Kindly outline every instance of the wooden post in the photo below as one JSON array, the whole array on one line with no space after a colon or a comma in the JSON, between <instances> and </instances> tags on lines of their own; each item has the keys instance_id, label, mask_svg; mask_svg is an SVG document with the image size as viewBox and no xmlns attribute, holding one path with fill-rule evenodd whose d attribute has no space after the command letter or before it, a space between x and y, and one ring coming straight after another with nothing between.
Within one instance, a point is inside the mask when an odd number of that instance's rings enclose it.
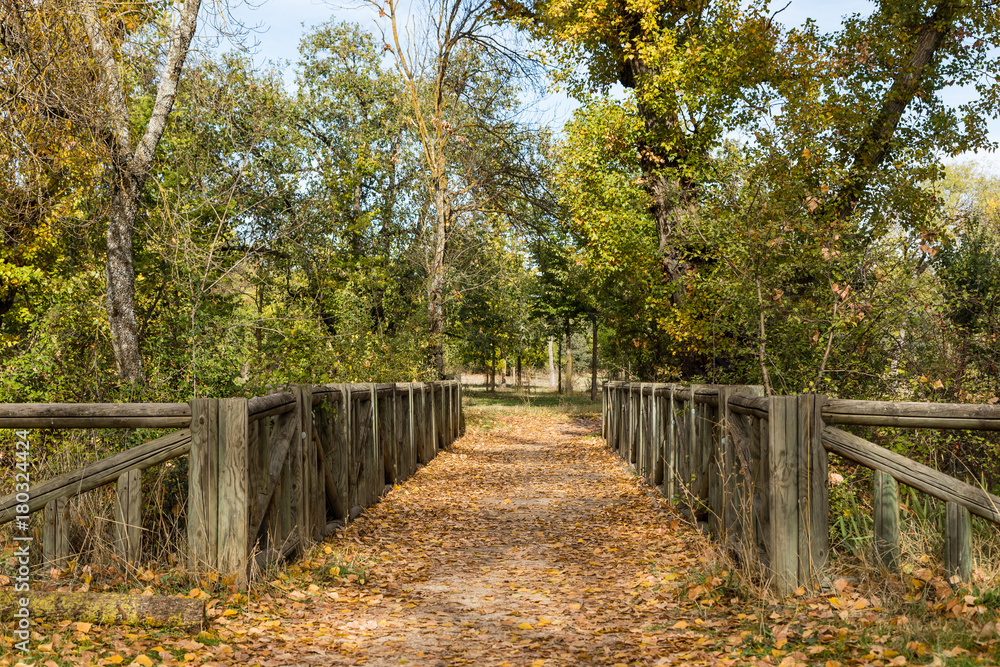
<instances>
[{"instance_id":1,"label":"wooden post","mask_svg":"<svg viewBox=\"0 0 1000 667\"><path fill-rule=\"evenodd\" d=\"M429 416L431 428L431 440L433 444L433 456L436 456L440 445L438 441L438 426L436 417L435 400L435 382L428 383L429 391Z\"/></svg>"},{"instance_id":2,"label":"wooden post","mask_svg":"<svg viewBox=\"0 0 1000 667\"><path fill-rule=\"evenodd\" d=\"M464 437L465 431L464 409L463 400L463 396L464 390L460 381L458 387L458 408L459 412L458 416L459 430L459 435ZM529 393L530 391L530 369L529 371Z\"/></svg>"},{"instance_id":3,"label":"wooden post","mask_svg":"<svg viewBox=\"0 0 1000 667\"><path fill-rule=\"evenodd\" d=\"M873 474L874 536L874 549L877 559L882 567L889 572L897 572L899 567L900 545L900 529L899 522L900 514L898 484L895 479L886 473L875 470Z\"/></svg>"},{"instance_id":4,"label":"wooden post","mask_svg":"<svg viewBox=\"0 0 1000 667\"><path fill-rule=\"evenodd\" d=\"M641 477L645 477L645 453L648 427L647 420L647 411L645 405L645 400L643 395L644 383L639 383L637 398L637 433L636 444L631 454L631 461L637 474Z\"/></svg>"},{"instance_id":5,"label":"wooden post","mask_svg":"<svg viewBox=\"0 0 1000 667\"><path fill-rule=\"evenodd\" d=\"M407 426L409 447L414 464L413 469L416 470L416 464L419 463L419 455L417 451L414 424L414 406L413 383L406 383L407 391Z\"/></svg>"},{"instance_id":6,"label":"wooden post","mask_svg":"<svg viewBox=\"0 0 1000 667\"><path fill-rule=\"evenodd\" d=\"M731 488L732 494L727 510L727 523L729 527L731 540L747 562L760 562L758 550L759 545L755 538L757 515L759 508L761 464L760 425L756 417L739 414L728 409L728 397L734 393L762 396L764 391L762 386L736 386L727 395L727 413L726 418L728 451L732 457L731 466L734 483Z\"/></svg>"},{"instance_id":7,"label":"wooden post","mask_svg":"<svg viewBox=\"0 0 1000 667\"><path fill-rule=\"evenodd\" d=\"M770 509L771 481L769 473L770 466L769 435L769 419L750 417L750 438L753 518L751 529L752 542L760 555L760 563L766 563L770 551L770 535L771 513Z\"/></svg>"},{"instance_id":8,"label":"wooden post","mask_svg":"<svg viewBox=\"0 0 1000 667\"><path fill-rule=\"evenodd\" d=\"M651 397L653 418L652 437L653 446L652 450L653 454L652 475L651 483L654 487L661 488L664 478L664 445L665 439L663 429L663 403L662 398L658 398L656 394L659 385L654 384Z\"/></svg>"},{"instance_id":9,"label":"wooden post","mask_svg":"<svg viewBox=\"0 0 1000 667\"><path fill-rule=\"evenodd\" d=\"M218 566L220 574L226 577L234 577L235 584L242 589L247 586L247 567L249 563L250 536L249 532L250 508L248 458L248 402L246 398L227 398L218 400L219 487L218 504Z\"/></svg>"},{"instance_id":10,"label":"wooden post","mask_svg":"<svg viewBox=\"0 0 1000 667\"><path fill-rule=\"evenodd\" d=\"M671 383L668 405L667 436L667 469L665 474L666 478L666 497L670 503L674 503L674 498L676 491L675 486L677 463L676 448L676 407L674 394L676 386Z\"/></svg>"},{"instance_id":11,"label":"wooden post","mask_svg":"<svg viewBox=\"0 0 1000 667\"><path fill-rule=\"evenodd\" d=\"M954 583L953 579L957 576L964 582L971 582L972 564L971 533L972 531L971 514L968 509L954 502L946 502L946 525L944 545L945 571L950 583Z\"/></svg>"},{"instance_id":12,"label":"wooden post","mask_svg":"<svg viewBox=\"0 0 1000 667\"><path fill-rule=\"evenodd\" d=\"M187 532L188 536L188 569L193 572L213 571L217 569L218 531L218 399L201 398L190 401L192 417L190 429L192 437L191 450L189 455L188 506Z\"/></svg>"},{"instance_id":13,"label":"wooden post","mask_svg":"<svg viewBox=\"0 0 1000 667\"><path fill-rule=\"evenodd\" d=\"M454 422L453 427L453 438L458 439L461 435L461 415L462 411L461 402L461 382L457 379L453 381L453 395L453 418Z\"/></svg>"},{"instance_id":14,"label":"wooden post","mask_svg":"<svg viewBox=\"0 0 1000 667\"><path fill-rule=\"evenodd\" d=\"M289 461L291 472L291 483L290 510L292 526L296 529L302 546L307 546L312 540L312 518L310 497L311 489L309 476L310 468L307 462L307 453L311 447L311 392L302 386L295 386L292 393L296 396L295 415L298 423L290 444Z\"/></svg>"},{"instance_id":15,"label":"wooden post","mask_svg":"<svg viewBox=\"0 0 1000 667\"><path fill-rule=\"evenodd\" d=\"M829 549L828 453L822 443L822 434L824 423L822 417L822 407L826 400L826 395L806 394L798 396L798 494L799 584L815 589L820 588L823 572L827 565Z\"/></svg>"},{"instance_id":16,"label":"wooden post","mask_svg":"<svg viewBox=\"0 0 1000 667\"><path fill-rule=\"evenodd\" d=\"M61 497L49 501L45 506L44 512L43 551L43 561L47 564L61 565L70 555L68 532L69 522L68 512L69 504L69 498Z\"/></svg>"},{"instance_id":17,"label":"wooden post","mask_svg":"<svg viewBox=\"0 0 1000 667\"><path fill-rule=\"evenodd\" d=\"M452 380L450 385L449 398L449 411L450 433L452 442L458 439L458 425L457 418L458 410L456 405L457 391L457 385L455 380Z\"/></svg>"},{"instance_id":18,"label":"wooden post","mask_svg":"<svg viewBox=\"0 0 1000 667\"><path fill-rule=\"evenodd\" d=\"M343 451L341 458L343 465L342 479L344 483L340 485L345 495L345 506L348 512L357 504L358 493L357 488L357 480L354 472L358 464L354 457L353 432L351 424L352 420L352 399L350 386L345 383L340 385L341 391L341 411L339 432Z\"/></svg>"},{"instance_id":19,"label":"wooden post","mask_svg":"<svg viewBox=\"0 0 1000 667\"><path fill-rule=\"evenodd\" d=\"M723 428L726 394L724 385L709 385L715 388L718 406L714 408L706 403L705 408L706 414L709 418L707 426L707 445L706 486L709 511L709 529L718 540L725 537L724 517L726 500L726 492L724 487L727 482L728 474L725 450L727 440Z\"/></svg>"},{"instance_id":20,"label":"wooden post","mask_svg":"<svg viewBox=\"0 0 1000 667\"><path fill-rule=\"evenodd\" d=\"M698 447L698 438L699 430L697 405L695 401L695 392L701 385L690 384L689 388L690 392L690 399L686 416L688 429L686 458L687 472L685 483L689 498L695 497L699 487L700 477L700 453ZM696 511L696 503L690 507L692 512Z\"/></svg>"},{"instance_id":21,"label":"wooden post","mask_svg":"<svg viewBox=\"0 0 1000 667\"><path fill-rule=\"evenodd\" d=\"M781 596L791 594L798 586L798 460L798 397L771 396L769 403L769 431L768 436L769 454L770 500L770 530L769 551L772 583L777 594Z\"/></svg>"},{"instance_id":22,"label":"wooden post","mask_svg":"<svg viewBox=\"0 0 1000 667\"><path fill-rule=\"evenodd\" d=\"M608 438L608 402L607 398L608 388L606 381L602 386L601 390L602 404L602 420L601 424L602 432L602 436L607 442Z\"/></svg>"},{"instance_id":23,"label":"wooden post","mask_svg":"<svg viewBox=\"0 0 1000 667\"><path fill-rule=\"evenodd\" d=\"M718 424L717 435L716 464L718 504L717 515L719 523L718 535L726 544L735 533L737 521L733 501L736 491L737 478L739 470L735 452L736 446L730 424L731 418L728 403L729 396L737 391L738 387L727 385L717 385L718 395L718 406L716 410Z\"/></svg>"},{"instance_id":24,"label":"wooden post","mask_svg":"<svg viewBox=\"0 0 1000 667\"><path fill-rule=\"evenodd\" d=\"M120 560L134 566L138 565L141 542L141 526L142 492L141 488L142 472L138 469L131 469L119 476L116 486L117 495L115 533L115 553Z\"/></svg>"}]
</instances>

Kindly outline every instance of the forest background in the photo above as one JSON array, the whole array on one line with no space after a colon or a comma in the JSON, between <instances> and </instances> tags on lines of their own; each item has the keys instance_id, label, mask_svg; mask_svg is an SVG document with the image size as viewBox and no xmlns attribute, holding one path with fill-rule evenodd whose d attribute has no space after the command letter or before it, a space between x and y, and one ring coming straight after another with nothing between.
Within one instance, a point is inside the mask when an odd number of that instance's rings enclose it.
<instances>
[{"instance_id":1,"label":"forest background","mask_svg":"<svg viewBox=\"0 0 1000 667\"><path fill-rule=\"evenodd\" d=\"M761 2L634 0L434 0L423 3L372 0L349 11L362 25L332 20L310 28L301 40L297 64L286 70L261 65L240 46L254 41L227 6L199 2L45 3L1 0L0 213L5 233L0 253L0 401L187 400L194 396L254 395L283 382L425 380L465 370L545 368L551 340L560 359L605 377L763 384L769 392L819 391L842 397L996 403L999 391L1000 183L994 175L952 158L997 148L989 126L998 116L997 9L984 2L886 0L823 30L814 21L788 22L782 9ZM573 98L576 110L561 129L538 122L537 101L548 89ZM980 453L989 443L962 441Z\"/></svg>"}]
</instances>

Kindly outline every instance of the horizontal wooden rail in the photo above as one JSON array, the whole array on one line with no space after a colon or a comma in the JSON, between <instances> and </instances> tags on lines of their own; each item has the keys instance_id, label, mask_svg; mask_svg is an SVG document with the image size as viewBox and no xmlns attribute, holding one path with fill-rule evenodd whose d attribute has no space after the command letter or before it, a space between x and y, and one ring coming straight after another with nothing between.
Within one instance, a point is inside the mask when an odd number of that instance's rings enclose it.
<instances>
[{"instance_id":1,"label":"horizontal wooden rail","mask_svg":"<svg viewBox=\"0 0 1000 667\"><path fill-rule=\"evenodd\" d=\"M172 428L189 427L191 419L190 405L186 403L65 403L42 404L33 403L0 403L0 428L51 428L55 429L76 428Z\"/></svg>"},{"instance_id":2,"label":"horizontal wooden rail","mask_svg":"<svg viewBox=\"0 0 1000 667\"><path fill-rule=\"evenodd\" d=\"M822 431L822 442L826 449L857 463L888 474L897 480L944 501L959 504L977 515L1000 525L1000 499L984 490L968 484L838 428L827 426Z\"/></svg>"},{"instance_id":3,"label":"horizontal wooden rail","mask_svg":"<svg viewBox=\"0 0 1000 667\"><path fill-rule=\"evenodd\" d=\"M742 393L735 393L728 396L728 405L729 409L739 414L758 417L764 419L768 419L768 410L769 402L768 398L762 396L758 396Z\"/></svg>"},{"instance_id":4,"label":"horizontal wooden rail","mask_svg":"<svg viewBox=\"0 0 1000 667\"><path fill-rule=\"evenodd\" d=\"M191 433L187 428L169 434L62 475L52 478L32 487L30 493L29 512L35 512L45 507L46 503L57 498L74 496L117 481L119 476L131 469L142 470L188 453L191 446ZM0 525L11 521L17 513L15 509L18 504L15 493L0 499Z\"/></svg>"},{"instance_id":5,"label":"horizontal wooden rail","mask_svg":"<svg viewBox=\"0 0 1000 667\"><path fill-rule=\"evenodd\" d=\"M1000 406L941 403L899 402L830 399L823 408L823 418L827 423L840 424L889 426L921 428L987 430L993 431L1000 430Z\"/></svg>"},{"instance_id":6,"label":"horizontal wooden rail","mask_svg":"<svg viewBox=\"0 0 1000 667\"><path fill-rule=\"evenodd\" d=\"M248 400L248 415L251 420L256 420L285 413L294 410L295 404L295 398L293 394L289 392L282 392L260 397L255 397Z\"/></svg>"}]
</instances>

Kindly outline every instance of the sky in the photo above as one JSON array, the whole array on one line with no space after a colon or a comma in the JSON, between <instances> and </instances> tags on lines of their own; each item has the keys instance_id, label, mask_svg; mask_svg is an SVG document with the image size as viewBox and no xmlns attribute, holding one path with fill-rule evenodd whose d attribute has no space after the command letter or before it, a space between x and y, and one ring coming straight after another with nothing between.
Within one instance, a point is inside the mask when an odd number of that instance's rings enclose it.
<instances>
[{"instance_id":1,"label":"sky","mask_svg":"<svg viewBox=\"0 0 1000 667\"><path fill-rule=\"evenodd\" d=\"M231 4L231 12L234 18L252 29L245 40L257 65L275 64L283 74L286 85L291 89L294 84L294 67L298 57L298 45L301 37L317 25L330 20L355 22L374 29L373 11L365 7L361 0L353 9L318 0L243 0ZM808 19L814 19L821 30L830 31L839 27L843 16L855 13L868 14L875 5L869 0L792 0L778 15L777 20L787 26L801 25ZM574 101L561 94L550 94L535 102L537 122L559 128L569 119L576 105ZM967 156L991 171L1000 174L1000 156L996 155ZM946 95L946 100L955 103L968 100L969 92L953 91ZM991 138L1000 141L1000 122L990 122ZM776 10L784 5L780 0L772 5Z\"/></svg>"}]
</instances>

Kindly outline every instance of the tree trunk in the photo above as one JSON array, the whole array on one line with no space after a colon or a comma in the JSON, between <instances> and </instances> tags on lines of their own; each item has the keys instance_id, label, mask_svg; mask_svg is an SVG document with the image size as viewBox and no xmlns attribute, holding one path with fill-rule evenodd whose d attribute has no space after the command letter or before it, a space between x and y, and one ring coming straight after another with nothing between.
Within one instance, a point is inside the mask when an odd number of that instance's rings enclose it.
<instances>
[{"instance_id":1,"label":"tree trunk","mask_svg":"<svg viewBox=\"0 0 1000 667\"><path fill-rule=\"evenodd\" d=\"M135 308L135 274L133 258L133 240L134 222L138 212L138 203L142 187L139 180L126 173L120 173L114 186L110 213L106 235L107 245L106 272L106 302L112 345L115 356L119 378L130 384L141 384L144 379L142 357Z\"/></svg>"},{"instance_id":2,"label":"tree trunk","mask_svg":"<svg viewBox=\"0 0 1000 667\"><path fill-rule=\"evenodd\" d=\"M0 622L11 622L20 607L20 598L25 597L29 600L28 609L33 622L42 621L52 624L64 620L88 622L106 626L120 625L156 627L179 627L193 633L200 631L206 622L205 601L172 597L112 594L47 592L16 593L9 591L0 591Z\"/></svg>"},{"instance_id":3,"label":"tree trunk","mask_svg":"<svg viewBox=\"0 0 1000 667\"><path fill-rule=\"evenodd\" d=\"M592 314L592 357L591 380L591 385L590 400L594 403L597 399L597 379L598 357L598 327L597 314Z\"/></svg>"},{"instance_id":4,"label":"tree trunk","mask_svg":"<svg viewBox=\"0 0 1000 667\"><path fill-rule=\"evenodd\" d=\"M444 379L443 341L444 325L443 300L445 246L449 215L449 204L447 196L438 179L435 184L434 197L437 211L432 242L432 252L429 281L428 298L428 307L431 339L430 360L438 379Z\"/></svg>"},{"instance_id":5,"label":"tree trunk","mask_svg":"<svg viewBox=\"0 0 1000 667\"><path fill-rule=\"evenodd\" d=\"M563 359L562 355L563 351L563 342L561 336L558 345L557 365L558 371L558 386L557 393L562 394L563 392Z\"/></svg>"},{"instance_id":6,"label":"tree trunk","mask_svg":"<svg viewBox=\"0 0 1000 667\"><path fill-rule=\"evenodd\" d=\"M133 146L131 135L131 118L114 47L107 37L99 15L96 0L87 0L79 6L95 62L101 73L97 93L106 105L110 135L109 142L112 154L112 194L107 233L107 262L106 266L107 290L106 305L119 378L131 384L141 384L144 380L140 343L135 313L135 279L132 240L142 191L175 100L180 76L196 27L201 0L184 0L170 42L149 120L138 144Z\"/></svg>"},{"instance_id":7,"label":"tree trunk","mask_svg":"<svg viewBox=\"0 0 1000 667\"><path fill-rule=\"evenodd\" d=\"M554 344L553 338L551 335L548 340L548 353L549 375L549 388L556 388L556 375L554 359L554 352L553 348Z\"/></svg>"},{"instance_id":8,"label":"tree trunk","mask_svg":"<svg viewBox=\"0 0 1000 667\"><path fill-rule=\"evenodd\" d=\"M566 322L565 337L566 341L565 345L566 349L566 381L565 386L567 395L572 394L573 388L573 362L571 344L571 339L572 333L570 327L569 321L567 318Z\"/></svg>"},{"instance_id":9,"label":"tree trunk","mask_svg":"<svg viewBox=\"0 0 1000 667\"><path fill-rule=\"evenodd\" d=\"M488 390L493 393L496 389L496 378L495 355L495 347L493 342L491 339L490 350L490 356L489 377L488 384L489 382Z\"/></svg>"},{"instance_id":10,"label":"tree trunk","mask_svg":"<svg viewBox=\"0 0 1000 667\"><path fill-rule=\"evenodd\" d=\"M516 375L517 373L516 384L517 388L523 388L522 377L522 356L520 352L518 352L516 360Z\"/></svg>"}]
</instances>

